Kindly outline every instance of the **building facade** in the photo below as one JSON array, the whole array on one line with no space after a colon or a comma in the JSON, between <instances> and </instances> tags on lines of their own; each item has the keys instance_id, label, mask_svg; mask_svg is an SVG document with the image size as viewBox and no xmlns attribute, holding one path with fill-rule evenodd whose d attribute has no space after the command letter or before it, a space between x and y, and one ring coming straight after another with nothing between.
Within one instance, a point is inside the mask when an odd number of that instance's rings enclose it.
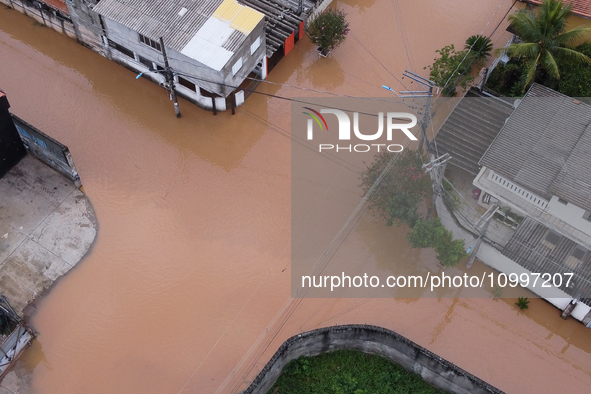
<instances>
[{"instance_id":1,"label":"building facade","mask_svg":"<svg viewBox=\"0 0 591 394\"><path fill-rule=\"evenodd\" d=\"M171 67L174 72L176 92L189 100L205 108L212 108L214 99L216 108L220 110L226 110L226 99L250 76L263 78L267 76L260 72L265 60L265 48L264 17L261 13L239 4L233 0L216 0L197 2L190 0L178 0L163 2L152 0L130 0L124 3L114 0L103 0L92 10L101 16L104 27L103 44L108 47L106 51L109 58L134 70L159 83L164 83L164 61L161 38ZM243 93L238 90L236 100L239 106L243 100Z\"/></svg>"}]
</instances>

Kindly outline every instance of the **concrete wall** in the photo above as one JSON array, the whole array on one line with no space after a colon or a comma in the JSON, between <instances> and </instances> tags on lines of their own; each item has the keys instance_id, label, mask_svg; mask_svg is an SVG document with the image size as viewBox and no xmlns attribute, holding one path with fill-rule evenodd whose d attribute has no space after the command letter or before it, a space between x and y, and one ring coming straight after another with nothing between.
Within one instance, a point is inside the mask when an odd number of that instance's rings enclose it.
<instances>
[{"instance_id":1,"label":"concrete wall","mask_svg":"<svg viewBox=\"0 0 591 394\"><path fill-rule=\"evenodd\" d=\"M65 16L50 8L42 9L36 8L33 2L25 0L0 0L0 2L32 18L43 25L67 36L76 39L77 36L75 27L70 18Z\"/></svg>"},{"instance_id":2,"label":"concrete wall","mask_svg":"<svg viewBox=\"0 0 591 394\"><path fill-rule=\"evenodd\" d=\"M309 15L306 21L306 24L311 22L312 21L320 14L329 7L329 6L332 2L332 0L325 0L318 2L313 8L309 14Z\"/></svg>"},{"instance_id":3,"label":"concrete wall","mask_svg":"<svg viewBox=\"0 0 591 394\"><path fill-rule=\"evenodd\" d=\"M501 393L503 392L453 364L443 359L395 332L380 327L365 325L345 325L323 328L303 333L292 337L285 341L252 383L242 394L265 394L272 387L284 368L289 362L302 356L316 356L320 354L340 349L357 350L367 353L381 356L403 367L407 370L420 375L423 379L437 388L458 394L470 394Z\"/></svg>"},{"instance_id":4,"label":"concrete wall","mask_svg":"<svg viewBox=\"0 0 591 394\"><path fill-rule=\"evenodd\" d=\"M71 19L76 29L76 34L79 41L93 50L104 55L103 51L104 47L101 39L102 31L101 21L98 14L93 11L90 6L95 6L98 2L97 0L66 0L66 2Z\"/></svg>"},{"instance_id":5,"label":"concrete wall","mask_svg":"<svg viewBox=\"0 0 591 394\"><path fill-rule=\"evenodd\" d=\"M564 204L558 201L558 197L553 196L549 202L547 210L549 214L559 218L563 221L579 230L588 234L591 234L591 222L583 218L586 212L585 210L571 203Z\"/></svg>"}]
</instances>

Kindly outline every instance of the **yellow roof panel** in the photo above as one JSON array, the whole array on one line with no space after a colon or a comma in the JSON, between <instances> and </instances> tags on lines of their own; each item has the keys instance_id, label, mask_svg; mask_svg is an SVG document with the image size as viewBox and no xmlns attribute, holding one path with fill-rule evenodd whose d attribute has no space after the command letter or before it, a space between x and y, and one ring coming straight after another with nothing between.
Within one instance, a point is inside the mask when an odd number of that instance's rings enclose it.
<instances>
[{"instance_id":1,"label":"yellow roof panel","mask_svg":"<svg viewBox=\"0 0 591 394\"><path fill-rule=\"evenodd\" d=\"M219 6L213 14L215 18L225 21L231 21L239 12L244 7L239 4L234 0L224 0Z\"/></svg>"},{"instance_id":2,"label":"yellow roof panel","mask_svg":"<svg viewBox=\"0 0 591 394\"><path fill-rule=\"evenodd\" d=\"M247 7L243 7L243 8L239 10L238 14L231 20L230 25L233 28L245 34L249 34L258 24L264 17L263 14L251 8Z\"/></svg>"}]
</instances>

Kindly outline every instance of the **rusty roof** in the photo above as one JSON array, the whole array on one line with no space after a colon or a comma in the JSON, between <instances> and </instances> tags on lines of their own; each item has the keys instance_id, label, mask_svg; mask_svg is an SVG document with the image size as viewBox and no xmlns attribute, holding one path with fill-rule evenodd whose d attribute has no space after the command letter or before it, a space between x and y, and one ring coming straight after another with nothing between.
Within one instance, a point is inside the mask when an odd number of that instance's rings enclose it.
<instances>
[{"instance_id":1,"label":"rusty roof","mask_svg":"<svg viewBox=\"0 0 591 394\"><path fill-rule=\"evenodd\" d=\"M591 19L591 0L563 0L563 4L568 4L572 6L572 13L575 15ZM522 2L539 6L543 3L543 0L520 0Z\"/></svg>"},{"instance_id":2,"label":"rusty roof","mask_svg":"<svg viewBox=\"0 0 591 394\"><path fill-rule=\"evenodd\" d=\"M42 2L55 9L60 11L61 12L66 15L69 15L68 9L66 4L64 0L39 0Z\"/></svg>"}]
</instances>

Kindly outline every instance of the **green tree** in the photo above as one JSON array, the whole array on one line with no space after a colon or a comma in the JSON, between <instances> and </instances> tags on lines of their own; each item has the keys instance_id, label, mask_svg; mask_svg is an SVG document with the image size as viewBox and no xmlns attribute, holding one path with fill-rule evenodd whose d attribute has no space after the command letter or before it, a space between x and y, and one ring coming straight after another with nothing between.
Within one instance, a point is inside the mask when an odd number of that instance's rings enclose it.
<instances>
[{"instance_id":1,"label":"green tree","mask_svg":"<svg viewBox=\"0 0 591 394\"><path fill-rule=\"evenodd\" d=\"M407 223L412 228L419 218L418 209L431 189L431 179L422 169L422 164L428 158L419 156L416 151L407 149L400 153L395 153L384 151L376 154L373 161L361 175L361 188L366 193L370 190L378 178L393 159L393 166L386 172L370 199L369 207L385 219L387 225Z\"/></svg>"},{"instance_id":2,"label":"green tree","mask_svg":"<svg viewBox=\"0 0 591 394\"><path fill-rule=\"evenodd\" d=\"M346 13L341 10L335 10L329 8L308 24L307 29L308 36L313 43L329 51L335 48L345 40L349 31L349 24L346 20Z\"/></svg>"},{"instance_id":3,"label":"green tree","mask_svg":"<svg viewBox=\"0 0 591 394\"><path fill-rule=\"evenodd\" d=\"M528 9L521 10L509 17L509 22L519 38L523 41L498 50L498 54L506 53L510 58L524 58L526 67L524 86L524 90L533 82L543 77L542 71L552 78L559 79L561 75L557 61L558 58L570 59L576 63L591 64L591 59L577 50L570 47L582 38L591 28L577 27L567 31L566 28L567 20L572 8L569 4L565 6L561 0L544 0L536 13Z\"/></svg>"},{"instance_id":4,"label":"green tree","mask_svg":"<svg viewBox=\"0 0 591 394\"><path fill-rule=\"evenodd\" d=\"M487 37L482 35L473 35L467 39L465 45L464 50L471 50L474 54L472 58L478 61L484 61L489 57L492 50L492 44L491 39Z\"/></svg>"},{"instance_id":5,"label":"green tree","mask_svg":"<svg viewBox=\"0 0 591 394\"><path fill-rule=\"evenodd\" d=\"M440 243L444 239L446 231L438 217L430 220L424 220L419 222L413 227L412 232L407 235L408 241L412 248L423 248L434 247Z\"/></svg>"},{"instance_id":6,"label":"green tree","mask_svg":"<svg viewBox=\"0 0 591 394\"><path fill-rule=\"evenodd\" d=\"M437 258L441 264L447 267L455 266L466 256L464 240L458 239L454 240L452 232L445 229L438 217L434 219L418 221L411 231L407 236L410 245L414 248L426 248L430 247L434 248L437 254Z\"/></svg>"},{"instance_id":7,"label":"green tree","mask_svg":"<svg viewBox=\"0 0 591 394\"><path fill-rule=\"evenodd\" d=\"M443 266L448 267L456 266L463 259L467 256L465 251L465 247L464 240L458 239L454 240L451 232L448 230L446 234L443 238L437 246L436 244L435 250L437 254L437 258Z\"/></svg>"},{"instance_id":8,"label":"green tree","mask_svg":"<svg viewBox=\"0 0 591 394\"><path fill-rule=\"evenodd\" d=\"M559 80L557 90L562 93L571 97L575 97L580 98L590 104L591 104L591 68L586 64L568 59L559 59L559 68L562 69L568 70L568 73L564 73ZM591 58L591 43L584 43L576 48L576 50Z\"/></svg>"},{"instance_id":9,"label":"green tree","mask_svg":"<svg viewBox=\"0 0 591 394\"><path fill-rule=\"evenodd\" d=\"M435 58L433 64L423 69L430 69L430 79L438 86L442 87L444 95L450 97L456 95L457 85L466 90L469 83L473 81L474 77L469 74L471 68L467 50L456 51L455 46L452 44L435 51L439 54L439 58Z\"/></svg>"}]
</instances>

